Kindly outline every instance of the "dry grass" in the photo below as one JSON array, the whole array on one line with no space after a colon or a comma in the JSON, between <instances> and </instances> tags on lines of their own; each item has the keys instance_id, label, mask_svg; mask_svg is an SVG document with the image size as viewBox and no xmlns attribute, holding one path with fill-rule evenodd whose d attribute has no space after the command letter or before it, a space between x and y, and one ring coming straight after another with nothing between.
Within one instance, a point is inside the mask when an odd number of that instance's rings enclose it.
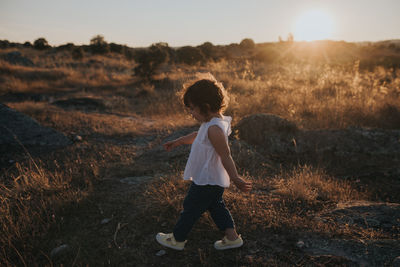
<instances>
[{"instance_id":1,"label":"dry grass","mask_svg":"<svg viewBox=\"0 0 400 267\"><path fill-rule=\"evenodd\" d=\"M0 177L8 182L1 184L0 195L1 205L0 211L1 215L0 220L1 230L0 241L2 249L0 253L0 261L3 266L12 266L18 262L23 265L28 266L35 262L39 256L32 254L32 251L38 252L39 240L52 228L54 224L60 223L60 218L58 218L58 210L67 203L79 203L83 198L87 197L87 193L76 188L73 184L73 174L67 170L61 171L50 171L32 161L30 166L16 165L16 174L8 176L4 174ZM45 252L41 251L42 255L46 256Z\"/></svg>"},{"instance_id":2,"label":"dry grass","mask_svg":"<svg viewBox=\"0 0 400 267\"><path fill-rule=\"evenodd\" d=\"M299 200L310 203L314 203L320 201L332 201L334 202L356 200L366 197L352 187L350 183L346 181L341 181L336 178L331 177L319 169L315 170L311 167L307 165L303 167L295 169L288 173L283 173L273 178L276 189L274 193L278 194L285 198L295 201Z\"/></svg>"},{"instance_id":3,"label":"dry grass","mask_svg":"<svg viewBox=\"0 0 400 267\"><path fill-rule=\"evenodd\" d=\"M60 108L48 102L48 98L36 101L22 98L5 104L33 117L42 124L56 129L68 135L80 134L84 137L83 142L53 153L21 162L2 174L0 186L1 204L1 264L6 266L23 265L50 265L55 264L76 265L127 265L133 262L145 266L164 264L181 265L279 266L322 262L304 259L295 246L300 233L308 232L329 236L360 237L364 239L391 238L373 229L361 229L313 220L318 213L333 208L339 201L379 199L365 188L361 190L349 181L341 180L311 166L279 169L260 158L255 151L237 151L239 169L255 184L252 194L242 194L233 188L226 190L225 198L240 231L247 242L245 250L220 254L209 248L213 241L220 236L208 214L197 223L190 236L191 244L183 254L168 253L169 257L158 258L153 255L161 248L153 240L154 232L171 230L179 213L188 184L180 180L186 158L173 158L171 171L160 179L129 192L127 187L114 185L119 181L111 181L116 188L102 188L101 183L91 186L98 178L138 175L153 175L165 167L163 162L141 163L137 157L145 150L159 144L166 135L182 128L194 126L195 122L189 119L178 99L177 93L185 82L192 79L199 72L210 72L223 82L232 97L227 114L233 116L235 123L248 114L264 112L276 114L296 122L298 126L306 129L327 128L343 128L353 125L367 127L398 128L400 124L400 70L384 67L362 68L356 58L346 60L342 65L318 61L274 63L261 63L257 61L230 61L210 62L203 66L165 66L156 77L154 84L140 84L131 76L134 63L119 55L99 56L86 55L82 61L74 61L68 52L54 53L23 48L22 54L34 61L35 67L14 66L2 61L0 65L1 93L37 93L63 99L78 97L98 97L105 101L105 109L93 111ZM48 256L51 249L60 244L61 240L67 240L78 247L69 254L72 258L53 262ZM113 222L130 223L121 232L116 243L126 245L126 249L115 247L112 239L117 225L111 224L99 227L98 223L107 215L116 216ZM130 141L152 135L154 141L140 148ZM109 206L100 215L96 206ZM80 224L73 222L77 216ZM389 192L378 192L383 195Z\"/></svg>"},{"instance_id":4,"label":"dry grass","mask_svg":"<svg viewBox=\"0 0 400 267\"><path fill-rule=\"evenodd\" d=\"M249 194L244 194L232 187L225 191L225 201L233 216L238 230L242 235L247 243L244 255L239 256L234 253L219 254L209 248L211 243L222 235L216 228L210 216L206 214L196 223L189 237L188 247L189 251L193 251L196 257L189 253L180 254L179 258L171 257L164 258L167 264L185 265L189 262L195 265L213 266L217 265L278 266L298 261L300 256L296 254L295 244L302 234L311 231L324 235L335 236L348 236L361 235L365 238L370 239L382 237L378 231L360 229L349 226L345 229L336 224L327 224L313 219L321 211L333 208L341 201L364 199L368 195L353 188L349 182L336 180L319 169L314 169L308 166L299 166L291 171L277 176L270 176L265 173L253 177L245 176L254 183L254 190ZM145 238L148 233L171 230L182 208L182 202L189 184L180 180L181 173L177 171L149 184L142 195L138 197L135 203L139 212L138 217L143 218L140 224L144 226L133 233L136 237ZM140 251L146 255L143 264L156 264L158 259L152 259L151 253ZM280 253L280 250L293 251L293 255ZM246 250L258 251L256 255L246 254ZM150 242L144 240L150 250L153 246ZM200 248L196 254L195 246ZM152 217L146 219L147 215Z\"/></svg>"}]
</instances>

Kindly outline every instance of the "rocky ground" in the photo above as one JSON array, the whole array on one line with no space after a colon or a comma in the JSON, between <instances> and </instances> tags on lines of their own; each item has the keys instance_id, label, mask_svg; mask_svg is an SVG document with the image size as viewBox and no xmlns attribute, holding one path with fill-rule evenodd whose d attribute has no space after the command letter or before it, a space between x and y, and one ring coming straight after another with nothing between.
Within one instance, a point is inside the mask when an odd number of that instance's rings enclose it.
<instances>
[{"instance_id":1,"label":"rocky ground","mask_svg":"<svg viewBox=\"0 0 400 267\"><path fill-rule=\"evenodd\" d=\"M184 127L172 132L159 132L149 131L133 138L90 136L91 140L84 140L78 135L68 137L47 127L41 127L39 123L6 107L0 105L0 120L3 126L0 130L0 144L4 152L16 152L21 144L41 155L42 151L71 146L78 146L88 141L93 143L100 142L129 147L134 155L133 164L126 171L109 168L97 182L90 197L68 212L68 217L57 218L56 231L46 238L47 242L42 249L48 251L52 262L59 264L83 264L128 265L142 257L147 257L140 263L150 266L157 266L164 263L173 263L175 257L182 257L175 252L161 247L154 241L155 232L171 226L169 221L159 221L158 229L137 225L143 222L143 206L150 210L152 204L141 202L149 184L171 178L171 169L182 170L190 147L181 147L168 153L161 147L162 143L193 131L197 127ZM388 130L352 128L341 130L302 131L295 124L273 115L259 114L242 119L233 130L237 133L230 138L233 157L237 160L238 166L257 167L262 166L276 172L286 163L306 163L327 166L327 170L341 179L351 177L355 180L370 177L382 178L383 183L391 182L382 188L400 188L400 130ZM279 238L279 232L268 230L269 237L252 240L249 236L244 247L237 251L224 254L223 259L234 258L232 262L255 266L272 264L264 255L273 255L273 258L290 265L324 264L358 266L377 266L398 264L400 253L400 204L382 201L341 202L313 215L313 220L331 227L370 229L390 238L369 240L362 236L354 235L353 238L323 235L312 231L304 231L289 238L287 234ZM207 247L213 242L209 240L190 245L182 258L194 260L187 265L212 265L201 257L218 256ZM9 167L18 156L4 153L2 157L2 167ZM78 105L84 100L76 99L72 101L58 101L53 104L65 108ZM273 197L274 192L255 188L253 195L263 194ZM92 101L93 110L97 108L99 103ZM38 257L38 262L46 262L46 258ZM172 210L170 216L177 216ZM142 123L151 124L151 120ZM397 193L393 190L387 193Z\"/></svg>"}]
</instances>

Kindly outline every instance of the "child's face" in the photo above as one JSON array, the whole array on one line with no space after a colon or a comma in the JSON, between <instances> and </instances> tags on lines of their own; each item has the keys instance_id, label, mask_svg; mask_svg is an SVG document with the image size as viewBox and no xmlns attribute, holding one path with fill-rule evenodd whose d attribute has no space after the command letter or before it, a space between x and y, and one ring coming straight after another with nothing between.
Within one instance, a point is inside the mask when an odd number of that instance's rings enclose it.
<instances>
[{"instance_id":1,"label":"child's face","mask_svg":"<svg viewBox=\"0 0 400 267\"><path fill-rule=\"evenodd\" d=\"M206 116L205 116L201 113L200 108L191 104L189 104L189 111L190 113L197 121L202 122L206 122L207 120Z\"/></svg>"}]
</instances>

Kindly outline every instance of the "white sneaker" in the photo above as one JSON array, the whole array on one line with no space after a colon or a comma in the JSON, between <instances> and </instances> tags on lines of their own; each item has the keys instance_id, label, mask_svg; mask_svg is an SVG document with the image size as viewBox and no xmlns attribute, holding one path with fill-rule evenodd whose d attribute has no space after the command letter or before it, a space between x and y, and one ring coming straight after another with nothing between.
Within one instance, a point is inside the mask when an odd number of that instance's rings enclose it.
<instances>
[{"instance_id":1,"label":"white sneaker","mask_svg":"<svg viewBox=\"0 0 400 267\"><path fill-rule=\"evenodd\" d=\"M156 240L162 245L176 250L183 250L185 245L187 241L181 242L176 241L173 235L173 233L166 234L162 233L158 233L156 236Z\"/></svg>"},{"instance_id":2,"label":"white sneaker","mask_svg":"<svg viewBox=\"0 0 400 267\"><path fill-rule=\"evenodd\" d=\"M233 241L230 241L226 236L221 240L216 241L214 244L215 249L220 250L230 249L235 248L241 247L243 244L243 240L240 235L239 235L237 239Z\"/></svg>"}]
</instances>

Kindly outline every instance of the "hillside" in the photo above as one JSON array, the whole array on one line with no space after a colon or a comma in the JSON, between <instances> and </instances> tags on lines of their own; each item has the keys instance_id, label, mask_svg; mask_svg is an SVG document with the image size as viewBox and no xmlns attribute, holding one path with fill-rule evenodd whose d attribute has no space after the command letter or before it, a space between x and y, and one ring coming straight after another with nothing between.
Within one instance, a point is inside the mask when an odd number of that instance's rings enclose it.
<instances>
[{"instance_id":1,"label":"hillside","mask_svg":"<svg viewBox=\"0 0 400 267\"><path fill-rule=\"evenodd\" d=\"M89 266L107 265L118 266L223 266L350 265L380 266L395 264L400 254L400 171L399 167L400 95L400 50L397 44L383 42L369 45L342 42L284 43L255 44L245 41L239 44L216 46L208 42L198 47L172 48L162 43L146 48L130 48L107 44L109 50L103 53L90 46L79 47L72 45L41 49L9 43L0 50L0 110L20 112L31 123L29 129L17 128L12 136L8 130L0 129L7 142L0 142L0 187L1 205L0 264L6 266L50 266L54 265ZM210 72L224 85L230 96L230 104L225 114L233 117L233 133L229 140L233 157L241 174L253 183L253 191L244 195L232 186L225 193L226 202L245 241L243 248L221 253L213 249L212 243L222 237L207 214L194 227L187 246L182 253L160 247L153 237L160 231L170 231L177 219L188 184L181 179L190 148L186 145L168 153L160 144L197 129L199 125L191 118L178 98L183 84L195 78L198 72ZM52 140L47 134L58 134L69 141L57 146L46 146L46 142ZM19 122L16 114L11 127L28 124ZM38 134L26 133L34 128Z\"/></svg>"}]
</instances>

